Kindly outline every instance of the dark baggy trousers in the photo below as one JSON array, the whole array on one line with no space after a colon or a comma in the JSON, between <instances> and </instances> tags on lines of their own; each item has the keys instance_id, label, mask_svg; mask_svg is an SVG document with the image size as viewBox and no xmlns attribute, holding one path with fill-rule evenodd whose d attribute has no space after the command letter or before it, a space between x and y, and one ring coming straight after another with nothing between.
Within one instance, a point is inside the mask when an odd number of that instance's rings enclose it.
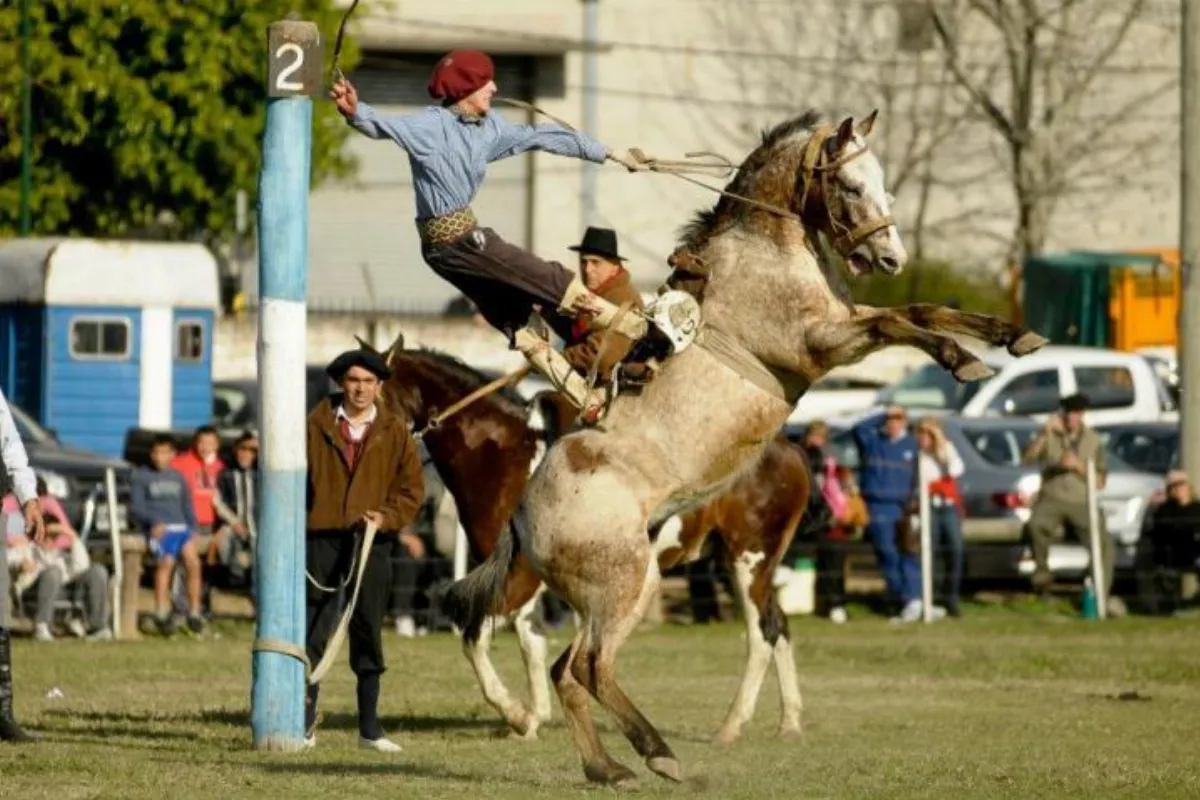
<instances>
[{"instance_id":1,"label":"dark baggy trousers","mask_svg":"<svg viewBox=\"0 0 1200 800\"><path fill-rule=\"evenodd\" d=\"M348 602L353 590L351 569L356 570L355 555L361 538L348 532L324 532L308 537L306 558L308 574L325 587L339 587L350 578L344 592L322 592L306 580L307 602L307 654L314 667L324 654L326 646L337 625L344 603ZM357 675L382 673L386 670L382 647L382 628L391 589L391 552L394 536L377 535L373 543L356 606L348 627L350 668Z\"/></svg>"},{"instance_id":2,"label":"dark baggy trousers","mask_svg":"<svg viewBox=\"0 0 1200 800\"><path fill-rule=\"evenodd\" d=\"M471 300L488 323L511 339L514 332L525 326L536 304L549 314L557 308L575 274L559 263L545 260L505 241L490 227L478 227L458 240L446 245L423 245L423 258L437 274L452 284Z\"/></svg>"}]
</instances>

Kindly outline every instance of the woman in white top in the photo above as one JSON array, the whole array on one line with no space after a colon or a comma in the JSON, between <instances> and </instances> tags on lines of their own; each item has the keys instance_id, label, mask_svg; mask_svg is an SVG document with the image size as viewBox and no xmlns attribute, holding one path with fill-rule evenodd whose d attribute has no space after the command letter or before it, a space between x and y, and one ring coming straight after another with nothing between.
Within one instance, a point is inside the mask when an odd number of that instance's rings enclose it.
<instances>
[{"instance_id":1,"label":"woman in white top","mask_svg":"<svg viewBox=\"0 0 1200 800\"><path fill-rule=\"evenodd\" d=\"M931 516L930 523L931 541L936 555L940 553L944 560L943 600L948 614L955 617L960 615L959 594L963 571L964 551L961 520L963 511L961 498L956 481L966 471L961 458L935 418L927 417L920 420L916 427L916 438L919 450L918 476L921 481L929 487Z\"/></svg>"}]
</instances>

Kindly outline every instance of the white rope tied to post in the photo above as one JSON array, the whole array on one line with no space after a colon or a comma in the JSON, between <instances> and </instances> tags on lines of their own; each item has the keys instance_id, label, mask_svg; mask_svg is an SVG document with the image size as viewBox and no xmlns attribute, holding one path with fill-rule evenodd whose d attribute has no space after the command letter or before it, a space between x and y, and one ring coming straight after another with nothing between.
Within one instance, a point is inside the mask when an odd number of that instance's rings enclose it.
<instances>
[{"instance_id":1,"label":"white rope tied to post","mask_svg":"<svg viewBox=\"0 0 1200 800\"><path fill-rule=\"evenodd\" d=\"M1106 619L1107 591L1103 579L1105 569L1103 564L1098 502L1097 477L1094 459L1086 462L1086 491L1089 527L1089 543L1093 589L1096 600L1097 615L1100 620Z\"/></svg>"}]
</instances>

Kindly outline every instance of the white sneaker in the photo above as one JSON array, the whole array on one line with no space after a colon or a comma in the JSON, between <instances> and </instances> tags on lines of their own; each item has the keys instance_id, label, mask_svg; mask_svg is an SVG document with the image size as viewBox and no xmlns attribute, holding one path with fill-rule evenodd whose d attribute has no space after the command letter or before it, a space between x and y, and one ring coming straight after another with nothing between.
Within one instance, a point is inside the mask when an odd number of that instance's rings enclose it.
<instances>
[{"instance_id":1,"label":"white sneaker","mask_svg":"<svg viewBox=\"0 0 1200 800\"><path fill-rule=\"evenodd\" d=\"M395 621L395 631L398 636L406 638L413 638L416 634L416 628L415 621L412 616L398 616Z\"/></svg>"},{"instance_id":2,"label":"white sneaker","mask_svg":"<svg viewBox=\"0 0 1200 800\"><path fill-rule=\"evenodd\" d=\"M922 604L920 600L913 599L908 602L897 617L893 617L891 621L903 623L914 622L920 620L922 615Z\"/></svg>"},{"instance_id":3,"label":"white sneaker","mask_svg":"<svg viewBox=\"0 0 1200 800\"><path fill-rule=\"evenodd\" d=\"M106 627L86 636L88 642L100 642L111 641L114 637L111 628Z\"/></svg>"},{"instance_id":4,"label":"white sneaker","mask_svg":"<svg viewBox=\"0 0 1200 800\"><path fill-rule=\"evenodd\" d=\"M359 748L361 749L387 753L398 753L403 751L401 747L385 737L373 740L362 738L360 735L359 742Z\"/></svg>"},{"instance_id":5,"label":"white sneaker","mask_svg":"<svg viewBox=\"0 0 1200 800\"><path fill-rule=\"evenodd\" d=\"M37 623L35 627L35 640L42 642L49 642L54 640L54 637L47 623Z\"/></svg>"},{"instance_id":6,"label":"white sneaker","mask_svg":"<svg viewBox=\"0 0 1200 800\"><path fill-rule=\"evenodd\" d=\"M316 737L314 732L306 735L303 741L302 749L314 749L316 745Z\"/></svg>"},{"instance_id":7,"label":"white sneaker","mask_svg":"<svg viewBox=\"0 0 1200 800\"><path fill-rule=\"evenodd\" d=\"M829 616L830 621L835 624L845 624L848 620L848 613L844 607L839 606L831 609Z\"/></svg>"},{"instance_id":8,"label":"white sneaker","mask_svg":"<svg viewBox=\"0 0 1200 800\"><path fill-rule=\"evenodd\" d=\"M68 621L66 626L69 632L74 636L78 638L84 638L88 635L86 629L82 621L77 618L73 618Z\"/></svg>"}]
</instances>

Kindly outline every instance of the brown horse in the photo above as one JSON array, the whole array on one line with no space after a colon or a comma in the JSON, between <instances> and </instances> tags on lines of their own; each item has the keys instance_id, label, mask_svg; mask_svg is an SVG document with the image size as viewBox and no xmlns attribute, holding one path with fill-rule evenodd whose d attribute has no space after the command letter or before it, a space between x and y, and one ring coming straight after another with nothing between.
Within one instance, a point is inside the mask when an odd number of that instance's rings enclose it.
<instances>
[{"instance_id":1,"label":"brown horse","mask_svg":"<svg viewBox=\"0 0 1200 800\"><path fill-rule=\"evenodd\" d=\"M481 560L490 555L519 501L539 447L540 435L529 424L529 407L516 391L502 390L478 400L421 435L424 444L455 504L474 559ZM464 637L464 647L486 699L518 734L533 738L540 722L550 719L551 703L546 661L547 642L533 621L542 582L521 564L515 564L511 576L507 606L517 634L532 699L532 712L510 695L487 656L494 625L482 625L475 637ZM383 395L411 419L416 430L423 430L434 415L490 381L487 377L451 356L431 350L404 350L402 335L385 354L393 373Z\"/></svg>"},{"instance_id":2,"label":"brown horse","mask_svg":"<svg viewBox=\"0 0 1200 800\"><path fill-rule=\"evenodd\" d=\"M717 532L723 540L734 567L734 576L741 600L747 636L747 661L741 684L717 737L723 744L734 741L753 714L767 668L774 657L781 701L780 736L799 734L802 705L794 661L788 621L779 604L773 586L775 570L789 546L808 504L811 476L805 455L780 435L766 449L756 466L718 497L680 517L677 539L670 541L672 530L664 524L658 540L658 564L660 572L698 558L710 533Z\"/></svg>"}]
</instances>

